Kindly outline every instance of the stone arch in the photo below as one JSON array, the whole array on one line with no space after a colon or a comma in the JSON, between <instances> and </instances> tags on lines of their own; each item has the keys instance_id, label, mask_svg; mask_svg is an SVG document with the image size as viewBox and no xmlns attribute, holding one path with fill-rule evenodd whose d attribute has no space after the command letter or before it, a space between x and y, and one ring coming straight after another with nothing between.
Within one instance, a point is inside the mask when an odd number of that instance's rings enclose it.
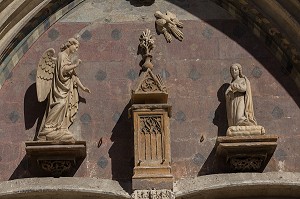
<instances>
[{"instance_id":1,"label":"stone arch","mask_svg":"<svg viewBox=\"0 0 300 199\"><path fill-rule=\"evenodd\" d=\"M177 114L179 115L178 117L179 121L180 119L183 120L185 119L185 116L181 116L181 114ZM296 190L297 186L294 187L293 185L288 188L294 189L295 188ZM252 179L252 180L255 184L256 180L255 178L250 178L248 179ZM116 113L116 118L120 118L119 117L120 113ZM17 59L20 57L15 57L17 58L16 60L14 59L10 59L13 61L19 60ZM44 27L40 30L43 31L40 33L43 33L45 27ZM263 186L265 184L259 184L257 181L257 185L259 185ZM249 187L247 186L243 186L245 187L241 187L246 189ZM209 193L213 193L215 189L211 189L213 190ZM273 189L275 189L278 187L274 186ZM214 175L212 176L210 177L212 178L216 176ZM270 183L270 181L266 181L266 183ZM196 190L197 193L198 191L201 192L200 190ZM25 52L27 51L23 49L27 49L26 48L22 49L24 50ZM197 178L198 180L201 178ZM240 191L242 190L244 189L240 189ZM290 73L294 74L293 72ZM201 158L200 156L199 160ZM248 176L243 176L246 177ZM189 193L184 193L187 194ZM119 119L115 119L117 120ZM41 191L40 189L39 191ZM63 190L62 192L64 192ZM179 194L178 196L180 196ZM228 192L228 189L227 190ZM105 197L105 194L104 195Z\"/></svg>"}]
</instances>

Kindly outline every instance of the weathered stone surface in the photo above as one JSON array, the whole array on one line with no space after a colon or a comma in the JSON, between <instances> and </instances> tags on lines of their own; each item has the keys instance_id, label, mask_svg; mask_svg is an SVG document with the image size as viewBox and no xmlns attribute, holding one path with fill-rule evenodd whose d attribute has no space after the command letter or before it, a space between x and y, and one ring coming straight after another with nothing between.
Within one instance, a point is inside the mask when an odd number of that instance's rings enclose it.
<instances>
[{"instance_id":1,"label":"weathered stone surface","mask_svg":"<svg viewBox=\"0 0 300 199\"><path fill-rule=\"evenodd\" d=\"M215 199L220 198L236 198L251 197L256 198L260 197L279 198L298 198L300 195L300 173L282 172L268 172L266 173L245 173L223 174L219 174L183 179L176 182L174 186L174 191L175 197L179 199L186 198L195 199L201 197L206 197ZM80 199L88 197L95 198L132 198L129 194L125 192L118 182L112 180L91 178L81 178L73 177L71 178L31 178L0 182L0 195L1 199L17 199L27 197L37 197L45 199L51 199L68 198ZM151 192L149 190L144 192ZM158 192L161 190L155 190Z\"/></svg>"},{"instance_id":2,"label":"weathered stone surface","mask_svg":"<svg viewBox=\"0 0 300 199\"><path fill-rule=\"evenodd\" d=\"M277 198L296 198L300 196L300 173L282 172L269 172L265 173L242 173L220 174L211 175L185 179L177 181L174 185L174 191L177 199L189 198L191 199L206 198L210 198L214 199L225 198L227 199L232 198Z\"/></svg>"},{"instance_id":3,"label":"weathered stone surface","mask_svg":"<svg viewBox=\"0 0 300 199\"><path fill-rule=\"evenodd\" d=\"M70 178L63 177L59 178L32 178L9 181L4 182L0 182L0 198L7 199L29 198L36 197L46 199L51 199L49 198L58 199L62 198L71 199L96 198L121 199L130 198L130 195L126 192L123 189L117 181L109 180L105 179L87 178L80 178L74 177Z\"/></svg>"}]
</instances>

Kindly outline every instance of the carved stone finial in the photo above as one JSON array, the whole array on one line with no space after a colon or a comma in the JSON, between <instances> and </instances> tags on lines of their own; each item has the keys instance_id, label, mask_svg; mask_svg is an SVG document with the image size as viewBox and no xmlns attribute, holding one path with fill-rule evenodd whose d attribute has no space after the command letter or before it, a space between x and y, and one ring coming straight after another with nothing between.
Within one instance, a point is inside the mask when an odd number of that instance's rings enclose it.
<instances>
[{"instance_id":1,"label":"carved stone finial","mask_svg":"<svg viewBox=\"0 0 300 199\"><path fill-rule=\"evenodd\" d=\"M84 91L90 93L90 90L82 84L77 75L75 70L81 62L79 58L73 64L71 57L79 48L79 44L78 40L74 38L70 38L66 43L61 46L61 52L59 52L57 58L54 57L55 53L54 49L51 48L45 51L39 61L37 69L36 84L38 101L48 100L48 104L38 136L38 141L44 141L65 142L74 143L75 139L72 133L68 129L73 122L78 109L78 103L79 99L78 92L78 88L80 88Z\"/></svg>"},{"instance_id":2,"label":"carved stone finial","mask_svg":"<svg viewBox=\"0 0 300 199\"><path fill-rule=\"evenodd\" d=\"M146 29L142 34L139 39L140 43L139 46L142 50L142 54L144 63L142 66L144 70L147 70L148 68L152 70L153 68L153 64L151 63L152 59L152 55L151 52L155 46L154 45L154 41L155 39L151 34L149 29Z\"/></svg>"},{"instance_id":3,"label":"carved stone finial","mask_svg":"<svg viewBox=\"0 0 300 199\"><path fill-rule=\"evenodd\" d=\"M159 11L155 11L157 12L153 15L156 17L156 22L155 20L157 32L161 34L164 34L166 40L169 44L172 40L172 35L180 41L184 40L183 39L184 34L183 33L179 28L183 28L183 23L179 21L175 14L172 13L168 11L164 14Z\"/></svg>"}]
</instances>

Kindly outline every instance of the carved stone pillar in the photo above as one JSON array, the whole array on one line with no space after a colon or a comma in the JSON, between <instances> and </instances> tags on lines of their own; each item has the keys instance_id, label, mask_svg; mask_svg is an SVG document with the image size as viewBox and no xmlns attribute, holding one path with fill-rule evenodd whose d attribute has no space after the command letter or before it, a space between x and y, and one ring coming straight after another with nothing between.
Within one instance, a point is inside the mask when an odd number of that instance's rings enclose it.
<instances>
[{"instance_id":1,"label":"carved stone pillar","mask_svg":"<svg viewBox=\"0 0 300 199\"><path fill-rule=\"evenodd\" d=\"M169 119L171 115L171 105L167 104L168 93L166 91L159 76L155 76L149 68L141 78L140 82L136 90L132 92L132 106L130 109L130 115L132 116L134 123L134 147L135 161L133 181L133 190L154 189L173 189L173 178L171 170L170 132L169 125Z\"/></svg>"}]
</instances>

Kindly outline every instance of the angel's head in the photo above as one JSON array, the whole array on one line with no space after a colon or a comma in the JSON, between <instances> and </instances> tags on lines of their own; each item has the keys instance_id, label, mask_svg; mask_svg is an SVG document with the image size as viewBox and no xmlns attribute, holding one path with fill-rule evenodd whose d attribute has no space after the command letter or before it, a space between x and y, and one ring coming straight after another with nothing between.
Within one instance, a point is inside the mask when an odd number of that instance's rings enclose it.
<instances>
[{"instance_id":1,"label":"angel's head","mask_svg":"<svg viewBox=\"0 0 300 199\"><path fill-rule=\"evenodd\" d=\"M74 38L70 38L66 43L61 46L61 51L63 51L67 49L69 49L70 53L73 53L77 51L79 47L79 42L78 40Z\"/></svg>"}]
</instances>

